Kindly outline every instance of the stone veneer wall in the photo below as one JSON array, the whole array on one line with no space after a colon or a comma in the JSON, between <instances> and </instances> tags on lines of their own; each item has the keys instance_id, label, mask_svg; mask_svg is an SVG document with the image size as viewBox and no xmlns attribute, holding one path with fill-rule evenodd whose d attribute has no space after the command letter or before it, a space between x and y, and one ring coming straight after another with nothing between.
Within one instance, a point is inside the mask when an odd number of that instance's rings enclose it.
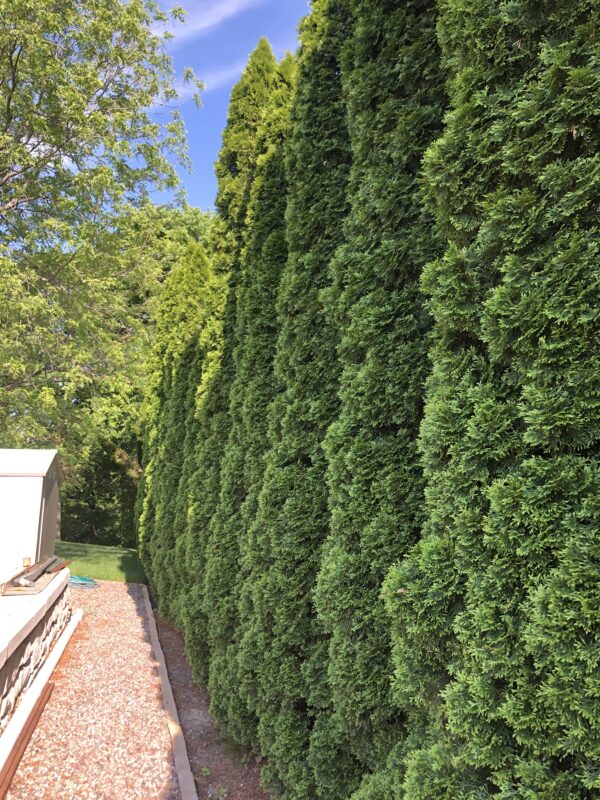
<instances>
[{"instance_id":1,"label":"stone veneer wall","mask_svg":"<svg viewBox=\"0 0 600 800\"><path fill-rule=\"evenodd\" d=\"M0 735L4 731L22 693L30 686L39 670L42 666L52 646L59 637L67 623L71 614L71 610L68 585L67 585L44 617L11 655L0 670Z\"/></svg>"}]
</instances>

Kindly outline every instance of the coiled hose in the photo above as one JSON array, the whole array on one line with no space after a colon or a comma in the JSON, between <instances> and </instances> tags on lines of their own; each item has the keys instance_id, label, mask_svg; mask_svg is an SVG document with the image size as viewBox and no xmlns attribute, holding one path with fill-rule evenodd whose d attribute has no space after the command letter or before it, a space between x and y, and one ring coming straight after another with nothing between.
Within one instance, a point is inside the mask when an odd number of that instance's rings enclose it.
<instances>
[{"instance_id":1,"label":"coiled hose","mask_svg":"<svg viewBox=\"0 0 600 800\"><path fill-rule=\"evenodd\" d=\"M77 588L88 589L93 589L98 587L98 583L93 579L88 577L82 576L76 576L72 575L69 580L69 585Z\"/></svg>"}]
</instances>

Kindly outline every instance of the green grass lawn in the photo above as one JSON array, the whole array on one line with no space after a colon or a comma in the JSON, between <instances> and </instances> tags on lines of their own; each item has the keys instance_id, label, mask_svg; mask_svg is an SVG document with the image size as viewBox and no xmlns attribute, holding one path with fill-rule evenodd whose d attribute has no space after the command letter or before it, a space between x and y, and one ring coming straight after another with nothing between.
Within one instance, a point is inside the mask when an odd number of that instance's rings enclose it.
<instances>
[{"instance_id":1,"label":"green grass lawn","mask_svg":"<svg viewBox=\"0 0 600 800\"><path fill-rule=\"evenodd\" d=\"M61 541L56 543L56 555L65 560L70 562L69 566L72 575L83 576L100 580L119 581L138 583L146 583L146 579L135 550L112 546L104 546Z\"/></svg>"}]
</instances>

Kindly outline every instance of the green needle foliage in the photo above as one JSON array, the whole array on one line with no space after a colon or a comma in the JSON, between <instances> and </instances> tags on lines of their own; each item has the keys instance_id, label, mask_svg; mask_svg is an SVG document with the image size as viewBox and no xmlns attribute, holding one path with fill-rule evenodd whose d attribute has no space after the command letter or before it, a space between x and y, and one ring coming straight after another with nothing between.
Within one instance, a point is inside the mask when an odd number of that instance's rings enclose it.
<instances>
[{"instance_id":1,"label":"green needle foliage","mask_svg":"<svg viewBox=\"0 0 600 800\"><path fill-rule=\"evenodd\" d=\"M330 428L326 440L332 530L326 544L316 590L318 614L329 634L328 677L333 693L334 716L351 743L351 749L366 773L379 769L403 734L401 716L390 695L390 624L380 595L382 582L391 564L401 559L418 537L423 518L423 479L417 445L423 393L428 366L426 347L427 318L419 290L420 271L439 251L430 214L424 211L419 181L423 152L442 127L443 85L435 27L435 3L430 0L396 3L390 0L357 0L353 1L354 32L346 47L343 75L353 158L349 189L351 211L345 224L345 241L332 263L338 295L333 298L334 310L342 334L338 349L342 368L339 416ZM389 797L373 789L360 797Z\"/></svg>"},{"instance_id":2,"label":"green needle foliage","mask_svg":"<svg viewBox=\"0 0 600 800\"><path fill-rule=\"evenodd\" d=\"M174 559L176 538L176 507L178 490L183 468L188 420L195 407L195 389L199 382L197 358L198 340L204 325L210 322L212 311L210 302L211 266L201 243L190 244L184 257L174 265L165 280L163 290L156 304L156 327L152 357L155 372L150 376L152 391L147 391L145 412L144 479L140 486L141 500L141 513L138 530L140 556L148 577L157 594L161 613L172 618L176 614L174 604L177 588Z\"/></svg>"},{"instance_id":3,"label":"green needle foliage","mask_svg":"<svg viewBox=\"0 0 600 800\"><path fill-rule=\"evenodd\" d=\"M175 563L175 552L177 537L180 532L176 515L179 486L184 468L184 461L187 427L195 409L195 389L200 377L197 359L197 336L195 332L174 365L167 363L164 368L162 386L163 400L157 433L159 443L156 465L154 469L154 501L155 505L154 538L147 544L154 549L150 552L153 572L151 577L159 602L159 610L164 617L175 619L178 586Z\"/></svg>"},{"instance_id":4,"label":"green needle foliage","mask_svg":"<svg viewBox=\"0 0 600 800\"><path fill-rule=\"evenodd\" d=\"M431 205L448 242L444 256L428 266L423 281L434 320L433 363L421 440L427 479L427 519L421 546L389 576L387 597L394 624L396 689L404 704L422 710L429 723L425 738L409 759L403 796L412 800L481 799L589 800L600 792L599 620L598 525L600 521L598 458L600 423L598 296L599 274L598 201L600 186L600 59L597 34L600 17L598 3L585 0L535 3L443 0L439 29L453 106L443 134L427 154L426 171Z\"/></svg>"},{"instance_id":5,"label":"green needle foliage","mask_svg":"<svg viewBox=\"0 0 600 800\"><path fill-rule=\"evenodd\" d=\"M221 488L220 467L230 427L229 397L235 374L236 317L237 297L247 225L246 220L250 190L256 166L257 152L257 133L279 82L278 66L268 43L263 38L252 55L242 77L233 90L222 147L216 167L219 189L216 206L218 213L212 236L215 271L220 281L215 284L214 308L222 307L215 328L211 330L211 347L205 376L197 398L198 408L197 446L193 454L195 468L189 491L189 524L185 546L179 548L185 563L180 569L192 569L193 583L186 587L187 597L181 602L186 636L186 644L196 675L206 676L208 647L217 652L228 623L232 603L221 586L227 582L229 553L217 534L212 536L217 521L211 522L219 503ZM217 688L220 679L215 658L209 678L217 716L220 693Z\"/></svg>"},{"instance_id":6,"label":"green needle foliage","mask_svg":"<svg viewBox=\"0 0 600 800\"><path fill-rule=\"evenodd\" d=\"M324 667L325 650L322 633L313 608L311 593L328 524L325 457L320 443L337 410L337 383L336 330L325 315L321 294L329 285L329 262L341 240L343 220L347 212L346 187L350 159L345 110L341 94L340 53L347 34L349 17L347 3L339 0L318 0L302 26L297 89L291 110L292 125L287 160L289 188L287 215L288 261L282 275L277 304L279 331L275 361L275 381L282 389L272 404L269 423L270 444L256 520L250 531L265 567L256 591L266 615L260 608L255 618L258 629L251 634L263 643L257 668L256 707L258 711L260 748L267 760L263 775L266 784L287 800L318 796L309 760L309 737L316 718L328 701ZM336 755L333 745L327 755Z\"/></svg>"},{"instance_id":7,"label":"green needle foliage","mask_svg":"<svg viewBox=\"0 0 600 800\"><path fill-rule=\"evenodd\" d=\"M205 502L207 497L214 497L213 483L218 477L217 466L212 462L217 456L204 445L212 426L211 406L214 396L209 390L219 369L223 338L223 314L227 292L227 273L212 271L205 298L207 314L198 339L196 363L192 370L199 377L195 392L194 406L188 406L183 469L177 498L176 521L178 528L175 567L178 583L176 617L183 628L187 655L196 679L205 685L208 678L208 652L206 615L203 609L203 596L207 529L211 511Z\"/></svg>"},{"instance_id":8,"label":"green needle foliage","mask_svg":"<svg viewBox=\"0 0 600 800\"><path fill-rule=\"evenodd\" d=\"M238 608L238 598L242 584L255 556L247 528L255 516L258 492L262 482L264 454L268 444L266 425L268 406L274 395L273 359L277 332L275 304L281 271L287 259L285 231L286 185L284 162L285 140L289 126L289 105L295 70L295 60L290 56L281 64L277 85L256 136L256 168L250 189L246 226L246 244L242 253L236 303L233 362L235 372L230 391L228 414L229 432L221 464L221 486L219 502L212 520L210 534L215 546L210 552L207 564L207 592L218 593L218 609L211 610L211 662L209 687L211 691L213 713L226 724L229 734L244 745L256 740L256 722L241 696L237 665L237 652L241 631ZM253 571L251 581L259 576Z\"/></svg>"},{"instance_id":9,"label":"green needle foliage","mask_svg":"<svg viewBox=\"0 0 600 800\"><path fill-rule=\"evenodd\" d=\"M193 235L166 247L162 289L151 307L155 333L144 412L144 469L138 500L140 552L161 609L182 627L195 677L209 686L213 711L229 734L264 758L263 782L279 800L588 800L599 795L600 571L598 567L600 396L598 198L600 194L600 11L595 0L492 2L488 0L316 0L302 27L297 76L292 57L278 66L267 42L262 40L234 90L217 169L219 192L208 260ZM106 416L113 441L126 436L127 391L122 412Z\"/></svg>"}]
</instances>

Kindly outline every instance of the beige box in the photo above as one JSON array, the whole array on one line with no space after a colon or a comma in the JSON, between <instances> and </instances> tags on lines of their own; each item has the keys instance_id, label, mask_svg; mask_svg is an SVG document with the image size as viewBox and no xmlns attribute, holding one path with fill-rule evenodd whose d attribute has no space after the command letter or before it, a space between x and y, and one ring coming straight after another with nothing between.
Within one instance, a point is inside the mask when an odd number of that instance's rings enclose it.
<instances>
[{"instance_id":1,"label":"beige box","mask_svg":"<svg viewBox=\"0 0 600 800\"><path fill-rule=\"evenodd\" d=\"M27 566L42 562L54 556L55 542L60 533L60 504L59 487L62 480L57 450L0 449L0 584L6 583Z\"/></svg>"}]
</instances>

